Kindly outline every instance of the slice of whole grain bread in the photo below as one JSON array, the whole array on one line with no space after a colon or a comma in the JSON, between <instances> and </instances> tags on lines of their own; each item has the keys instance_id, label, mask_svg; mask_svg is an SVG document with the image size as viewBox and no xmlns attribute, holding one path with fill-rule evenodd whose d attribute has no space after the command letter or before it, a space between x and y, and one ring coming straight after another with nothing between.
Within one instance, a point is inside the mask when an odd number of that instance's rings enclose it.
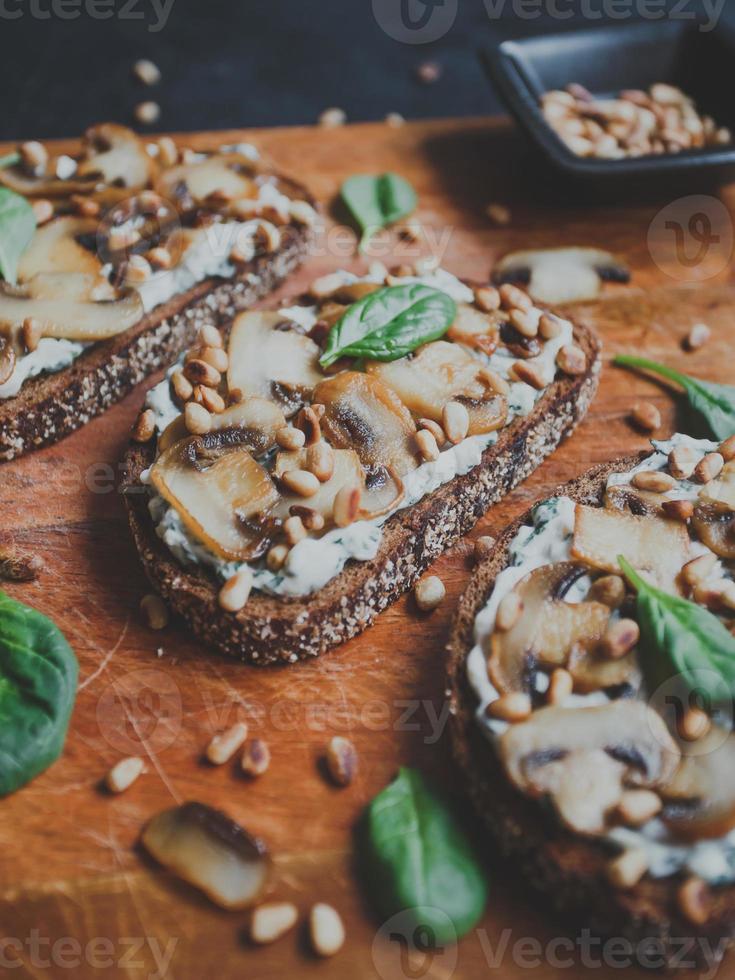
<instances>
[{"instance_id":1,"label":"slice of whole grain bread","mask_svg":"<svg viewBox=\"0 0 735 980\"><path fill-rule=\"evenodd\" d=\"M303 226L294 223L282 228L282 243L277 251L257 257L242 267L232 279L209 278L155 308L133 327L110 340L93 344L62 371L37 376L26 381L16 396L0 400L0 462L12 460L32 450L54 443L84 425L127 394L148 375L172 362L180 352L191 345L204 324L218 326L272 291L297 267L306 255L312 233ZM306 191L300 189L303 199L311 201Z\"/></svg>"},{"instance_id":2,"label":"slice of whole grain bread","mask_svg":"<svg viewBox=\"0 0 735 980\"><path fill-rule=\"evenodd\" d=\"M412 507L392 515L385 524L378 555L368 562L352 561L318 593L301 598L276 597L254 592L241 613L223 613L217 602L218 583L206 569L181 566L158 537L147 509L148 494L139 481L140 473L154 460L154 442L141 446L133 444L126 455L123 482L131 529L149 579L204 642L231 656L259 665L292 662L319 654L365 630L384 609L411 587L432 561L470 529L485 511L530 474L582 420L596 391L601 365L598 339L587 328L575 327L575 341L587 352L587 373L553 382L528 416L514 420L484 453L480 465L436 490Z\"/></svg>"},{"instance_id":3,"label":"slice of whole grain bread","mask_svg":"<svg viewBox=\"0 0 735 980\"><path fill-rule=\"evenodd\" d=\"M510 784L493 749L476 720L477 698L466 676L465 661L474 644L474 621L492 592L497 575L507 566L510 546L521 525L531 523L530 509L505 530L486 559L477 567L456 611L447 648L451 731L454 755L463 773L471 797L496 846L534 891L541 893L549 904L574 929L590 928L596 935L623 938L636 945L650 941L657 943L670 968L675 966L685 947L689 961L704 962L708 954L700 940L709 942L715 950L723 939L735 936L735 885L716 890L713 914L705 926L694 926L680 914L675 895L682 878L654 879L646 877L634 888L624 892L611 887L604 870L612 852L599 843L564 830L543 806L520 793ZM600 506L609 473L627 471L650 454L642 453L595 467L576 480L562 486L549 496L567 495L576 501Z\"/></svg>"}]
</instances>

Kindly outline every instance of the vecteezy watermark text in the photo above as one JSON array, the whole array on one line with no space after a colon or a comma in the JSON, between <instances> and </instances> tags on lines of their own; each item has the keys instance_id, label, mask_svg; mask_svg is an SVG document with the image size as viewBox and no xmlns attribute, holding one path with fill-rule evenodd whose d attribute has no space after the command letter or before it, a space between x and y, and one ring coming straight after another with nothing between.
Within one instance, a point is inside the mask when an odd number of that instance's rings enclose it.
<instances>
[{"instance_id":1,"label":"vecteezy watermark text","mask_svg":"<svg viewBox=\"0 0 735 980\"><path fill-rule=\"evenodd\" d=\"M19 968L33 967L34 971L47 969L77 971L84 965L96 970L111 970L124 973L130 971L149 980L162 980L168 975L178 939L172 938L165 942L154 936L122 937L113 938L97 936L83 942L71 936L53 938L42 935L38 929L32 929L26 938L0 936L0 969L3 973ZM146 972L148 965L154 966L153 970Z\"/></svg>"},{"instance_id":2,"label":"vecteezy watermark text","mask_svg":"<svg viewBox=\"0 0 735 980\"><path fill-rule=\"evenodd\" d=\"M0 0L0 19L13 21L25 17L29 17L35 20L46 21L54 19L71 21L84 17L97 20L146 21L148 32L153 33L160 32L166 25L173 7L175 0Z\"/></svg>"}]
</instances>

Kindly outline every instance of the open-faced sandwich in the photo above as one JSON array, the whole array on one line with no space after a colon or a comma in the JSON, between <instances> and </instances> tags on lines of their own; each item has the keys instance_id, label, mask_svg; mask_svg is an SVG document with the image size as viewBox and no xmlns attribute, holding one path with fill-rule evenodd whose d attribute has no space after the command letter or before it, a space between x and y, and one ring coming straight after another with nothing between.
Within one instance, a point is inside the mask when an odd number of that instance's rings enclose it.
<instances>
[{"instance_id":1,"label":"open-faced sandwich","mask_svg":"<svg viewBox=\"0 0 735 980\"><path fill-rule=\"evenodd\" d=\"M131 131L116 124L102 124L87 131L78 156L52 155L41 143L27 143L0 163L0 219L3 225L0 271L0 460L9 460L35 448L57 441L118 400L149 373L167 364L191 342L202 325L218 323L267 293L293 269L305 252L315 214L303 188L264 169L249 145L225 146L213 153L180 152L168 137L147 146Z\"/></svg>"},{"instance_id":2,"label":"open-faced sandwich","mask_svg":"<svg viewBox=\"0 0 735 980\"><path fill-rule=\"evenodd\" d=\"M126 496L135 540L152 583L205 642L239 658L264 664L313 656L363 630L493 503L532 471L584 415L596 388L599 369L598 343L588 331L534 307L526 294L512 286L473 289L443 270L401 269L398 277L379 266L363 277L337 272L316 280L304 300L281 309L241 313L221 340L209 332L149 395L126 464Z\"/></svg>"},{"instance_id":3,"label":"open-faced sandwich","mask_svg":"<svg viewBox=\"0 0 735 980\"><path fill-rule=\"evenodd\" d=\"M528 881L580 927L637 942L652 938L671 964L687 938L690 954L700 942L718 943L735 932L735 735L732 730L735 680L735 437L719 444L678 435L666 442L654 442L655 451L601 466L539 504L506 531L476 573L459 607L449 646L454 746L473 798L494 839Z\"/></svg>"}]
</instances>

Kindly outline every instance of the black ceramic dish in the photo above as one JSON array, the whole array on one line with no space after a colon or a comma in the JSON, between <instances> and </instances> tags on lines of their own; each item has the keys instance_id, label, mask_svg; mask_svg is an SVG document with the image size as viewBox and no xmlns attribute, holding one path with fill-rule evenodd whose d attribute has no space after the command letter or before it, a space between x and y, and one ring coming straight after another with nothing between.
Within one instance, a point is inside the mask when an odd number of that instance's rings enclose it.
<instances>
[{"instance_id":1,"label":"black ceramic dish","mask_svg":"<svg viewBox=\"0 0 735 980\"><path fill-rule=\"evenodd\" d=\"M735 75L735 31L720 23L713 31L701 31L693 21L658 21L540 36L502 43L482 56L498 90L516 119L555 169L582 184L603 186L656 184L686 177L690 188L735 177L735 145L686 150L680 153L615 160L581 158L570 151L546 122L538 105L543 92L563 88L571 82L581 83L599 98L611 97L623 89L645 89L657 82L669 82L694 98L701 113L712 115L719 125L735 130L735 104L731 96Z\"/></svg>"}]
</instances>

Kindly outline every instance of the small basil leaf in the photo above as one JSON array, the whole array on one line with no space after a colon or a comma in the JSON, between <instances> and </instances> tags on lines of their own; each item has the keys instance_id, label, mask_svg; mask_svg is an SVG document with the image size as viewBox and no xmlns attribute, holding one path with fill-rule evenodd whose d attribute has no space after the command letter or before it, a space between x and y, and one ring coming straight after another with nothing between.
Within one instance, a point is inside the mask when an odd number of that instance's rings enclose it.
<instances>
[{"instance_id":1,"label":"small basil leaf","mask_svg":"<svg viewBox=\"0 0 735 980\"><path fill-rule=\"evenodd\" d=\"M475 858L470 845L446 804L430 790L420 773L402 767L397 778L372 801L367 809L364 827L366 840L365 869L371 893L379 914L387 919L401 911L438 944L455 941L471 929L483 914L487 898L486 876Z\"/></svg>"},{"instance_id":2,"label":"small basil leaf","mask_svg":"<svg viewBox=\"0 0 735 980\"><path fill-rule=\"evenodd\" d=\"M31 206L25 198L6 188L0 186L0 274L8 283L15 283L18 261L33 236L36 225L35 216Z\"/></svg>"},{"instance_id":3,"label":"small basil leaf","mask_svg":"<svg viewBox=\"0 0 735 980\"><path fill-rule=\"evenodd\" d=\"M352 304L331 330L320 363L325 368L343 356L362 357L373 360L390 361L403 357L423 344L439 338L448 330L456 316L456 303L446 294L419 282L377 290Z\"/></svg>"},{"instance_id":4,"label":"small basil leaf","mask_svg":"<svg viewBox=\"0 0 735 980\"><path fill-rule=\"evenodd\" d=\"M706 424L713 436L719 440L724 440L735 433L735 387L701 380L682 373L665 365L643 358L625 355L618 355L613 364L646 370L680 384L683 388L691 407Z\"/></svg>"},{"instance_id":5,"label":"small basil leaf","mask_svg":"<svg viewBox=\"0 0 735 980\"><path fill-rule=\"evenodd\" d=\"M394 173L385 173L380 175L357 175L347 179L343 184L341 190L341 197L352 217L362 232L361 249L372 233L391 224L414 211L417 203L417 197L411 185L404 179Z\"/></svg>"},{"instance_id":6,"label":"small basil leaf","mask_svg":"<svg viewBox=\"0 0 735 980\"><path fill-rule=\"evenodd\" d=\"M35 610L14 600L0 591L0 796L13 792L50 766L61 755L76 694L78 667L75 655L62 634L53 622Z\"/></svg>"},{"instance_id":7,"label":"small basil leaf","mask_svg":"<svg viewBox=\"0 0 735 980\"><path fill-rule=\"evenodd\" d=\"M628 580L637 589L637 613L641 634L642 664L652 691L670 679L680 679L689 691L698 693L710 704L719 704L735 695L735 638L718 618L702 606L658 589L646 582L632 567L623 556L619 556L618 561Z\"/></svg>"}]
</instances>

